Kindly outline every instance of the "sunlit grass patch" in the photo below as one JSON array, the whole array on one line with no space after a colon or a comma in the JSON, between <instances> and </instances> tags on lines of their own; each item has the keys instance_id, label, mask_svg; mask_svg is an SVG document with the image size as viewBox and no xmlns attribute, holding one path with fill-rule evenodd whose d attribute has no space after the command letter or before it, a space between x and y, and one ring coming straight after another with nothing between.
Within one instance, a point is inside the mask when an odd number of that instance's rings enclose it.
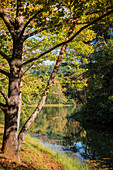
<instances>
[{"instance_id":1,"label":"sunlit grass patch","mask_svg":"<svg viewBox=\"0 0 113 170\"><path fill-rule=\"evenodd\" d=\"M26 136L26 140L25 140L28 144L28 148L30 144L31 145L32 145L34 151L37 151L38 150L42 152L42 153L46 153L49 157L49 159L53 160L57 163L60 163L62 168L62 169L67 170L87 170L88 168L88 167L79 162L72 159L65 155L66 156L59 154L61 153L57 153L53 150L50 150L50 148L45 146L41 143L40 143L38 139L36 138L31 137L28 133Z\"/></svg>"}]
</instances>

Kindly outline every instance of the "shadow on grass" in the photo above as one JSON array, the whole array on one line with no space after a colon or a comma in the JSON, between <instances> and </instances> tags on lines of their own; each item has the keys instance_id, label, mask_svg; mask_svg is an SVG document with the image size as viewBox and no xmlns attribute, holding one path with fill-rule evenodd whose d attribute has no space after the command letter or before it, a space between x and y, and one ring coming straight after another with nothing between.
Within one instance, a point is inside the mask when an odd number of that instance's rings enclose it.
<instances>
[{"instance_id":1,"label":"shadow on grass","mask_svg":"<svg viewBox=\"0 0 113 170\"><path fill-rule=\"evenodd\" d=\"M22 170L20 169L25 170L36 170L36 168L35 168L30 164L29 163L25 165L14 163L16 162L10 162L12 161L8 160L3 156L1 156L3 154L0 154L0 165L0 169L15 170Z\"/></svg>"}]
</instances>

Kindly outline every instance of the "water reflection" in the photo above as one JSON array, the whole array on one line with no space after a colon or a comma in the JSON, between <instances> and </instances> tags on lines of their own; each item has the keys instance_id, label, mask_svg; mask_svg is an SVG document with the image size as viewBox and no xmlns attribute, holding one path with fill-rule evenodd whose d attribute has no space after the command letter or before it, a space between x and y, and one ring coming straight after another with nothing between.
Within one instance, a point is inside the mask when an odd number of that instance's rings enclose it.
<instances>
[{"instance_id":1,"label":"water reflection","mask_svg":"<svg viewBox=\"0 0 113 170\"><path fill-rule=\"evenodd\" d=\"M104 130L92 129L92 128L85 130L83 126L81 126L80 122L77 121L71 118L69 118L71 113L72 113L72 108L70 107L67 107L63 108L43 108L42 112L41 112L36 120L37 129L37 133L38 137L44 141L46 145L48 145L53 148L59 150L64 153L64 152L75 159L80 158L86 160L91 163L93 167L97 168L108 169L113 169L113 133L107 130L102 131Z\"/></svg>"}]
</instances>

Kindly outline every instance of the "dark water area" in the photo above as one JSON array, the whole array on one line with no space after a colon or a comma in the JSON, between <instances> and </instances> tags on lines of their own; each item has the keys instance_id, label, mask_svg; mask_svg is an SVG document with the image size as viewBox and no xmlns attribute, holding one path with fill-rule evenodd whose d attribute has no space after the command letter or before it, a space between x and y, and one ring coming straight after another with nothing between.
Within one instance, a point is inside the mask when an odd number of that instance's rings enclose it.
<instances>
[{"instance_id":1,"label":"dark water area","mask_svg":"<svg viewBox=\"0 0 113 170\"><path fill-rule=\"evenodd\" d=\"M66 154L76 160L76 159L81 160L89 164L89 166L93 169L113 169L113 133L111 129L104 128L100 126L99 127L95 124L93 124L89 126L84 126L77 120L70 118L70 115L74 113L75 108L69 107L63 107L59 108L53 107L54 108L48 107L47 108L43 108L43 109L39 116L36 120L37 126L38 127L36 135L46 146L48 146L53 149L62 153L62 154Z\"/></svg>"}]
</instances>

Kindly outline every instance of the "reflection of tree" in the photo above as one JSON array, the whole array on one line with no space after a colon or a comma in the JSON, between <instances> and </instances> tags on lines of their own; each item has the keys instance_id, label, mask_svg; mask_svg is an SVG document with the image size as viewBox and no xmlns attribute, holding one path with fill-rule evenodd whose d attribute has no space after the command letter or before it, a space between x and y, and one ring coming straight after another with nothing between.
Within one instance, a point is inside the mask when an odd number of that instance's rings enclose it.
<instances>
[{"instance_id":1,"label":"reflection of tree","mask_svg":"<svg viewBox=\"0 0 113 170\"><path fill-rule=\"evenodd\" d=\"M73 139L77 142L79 139L83 139L81 140L86 141L86 132L82 127L79 122L74 120L75 119L68 118L66 117L68 113L68 109L70 112L70 109L65 107L53 107L55 108L49 107L45 107L47 108L43 108L42 112L41 112L36 120L38 130L47 132L51 132L52 134L59 133L59 134L64 136L65 138L69 138L69 140Z\"/></svg>"},{"instance_id":2,"label":"reflection of tree","mask_svg":"<svg viewBox=\"0 0 113 170\"><path fill-rule=\"evenodd\" d=\"M62 108L59 108L59 111L58 111L56 116L54 118L53 116L51 120L50 121L50 126L52 131L57 132L63 132L65 128L67 121L66 114L67 116L67 109L65 108L66 109Z\"/></svg>"},{"instance_id":3,"label":"reflection of tree","mask_svg":"<svg viewBox=\"0 0 113 170\"><path fill-rule=\"evenodd\" d=\"M45 107L47 108L43 108L42 112L39 114L35 122L37 123L36 128L39 130L44 132L45 129L45 132L49 132L56 133L58 132L61 133L59 132L63 133L64 131L65 126L67 122L67 117L66 119L67 112L67 108L55 107L51 108L53 107Z\"/></svg>"},{"instance_id":4,"label":"reflection of tree","mask_svg":"<svg viewBox=\"0 0 113 170\"><path fill-rule=\"evenodd\" d=\"M71 137L75 139L76 139L76 141L80 139L81 138L85 138L86 136L86 132L77 120L76 122L74 119L70 119L69 117L66 127L67 125L66 132L66 136Z\"/></svg>"},{"instance_id":5,"label":"reflection of tree","mask_svg":"<svg viewBox=\"0 0 113 170\"><path fill-rule=\"evenodd\" d=\"M54 104L66 103L67 101L67 100L63 92L65 91L65 88L62 88L61 83L61 81L55 80L54 85L52 86L47 98L46 103L53 103L51 104L56 103Z\"/></svg>"}]
</instances>

